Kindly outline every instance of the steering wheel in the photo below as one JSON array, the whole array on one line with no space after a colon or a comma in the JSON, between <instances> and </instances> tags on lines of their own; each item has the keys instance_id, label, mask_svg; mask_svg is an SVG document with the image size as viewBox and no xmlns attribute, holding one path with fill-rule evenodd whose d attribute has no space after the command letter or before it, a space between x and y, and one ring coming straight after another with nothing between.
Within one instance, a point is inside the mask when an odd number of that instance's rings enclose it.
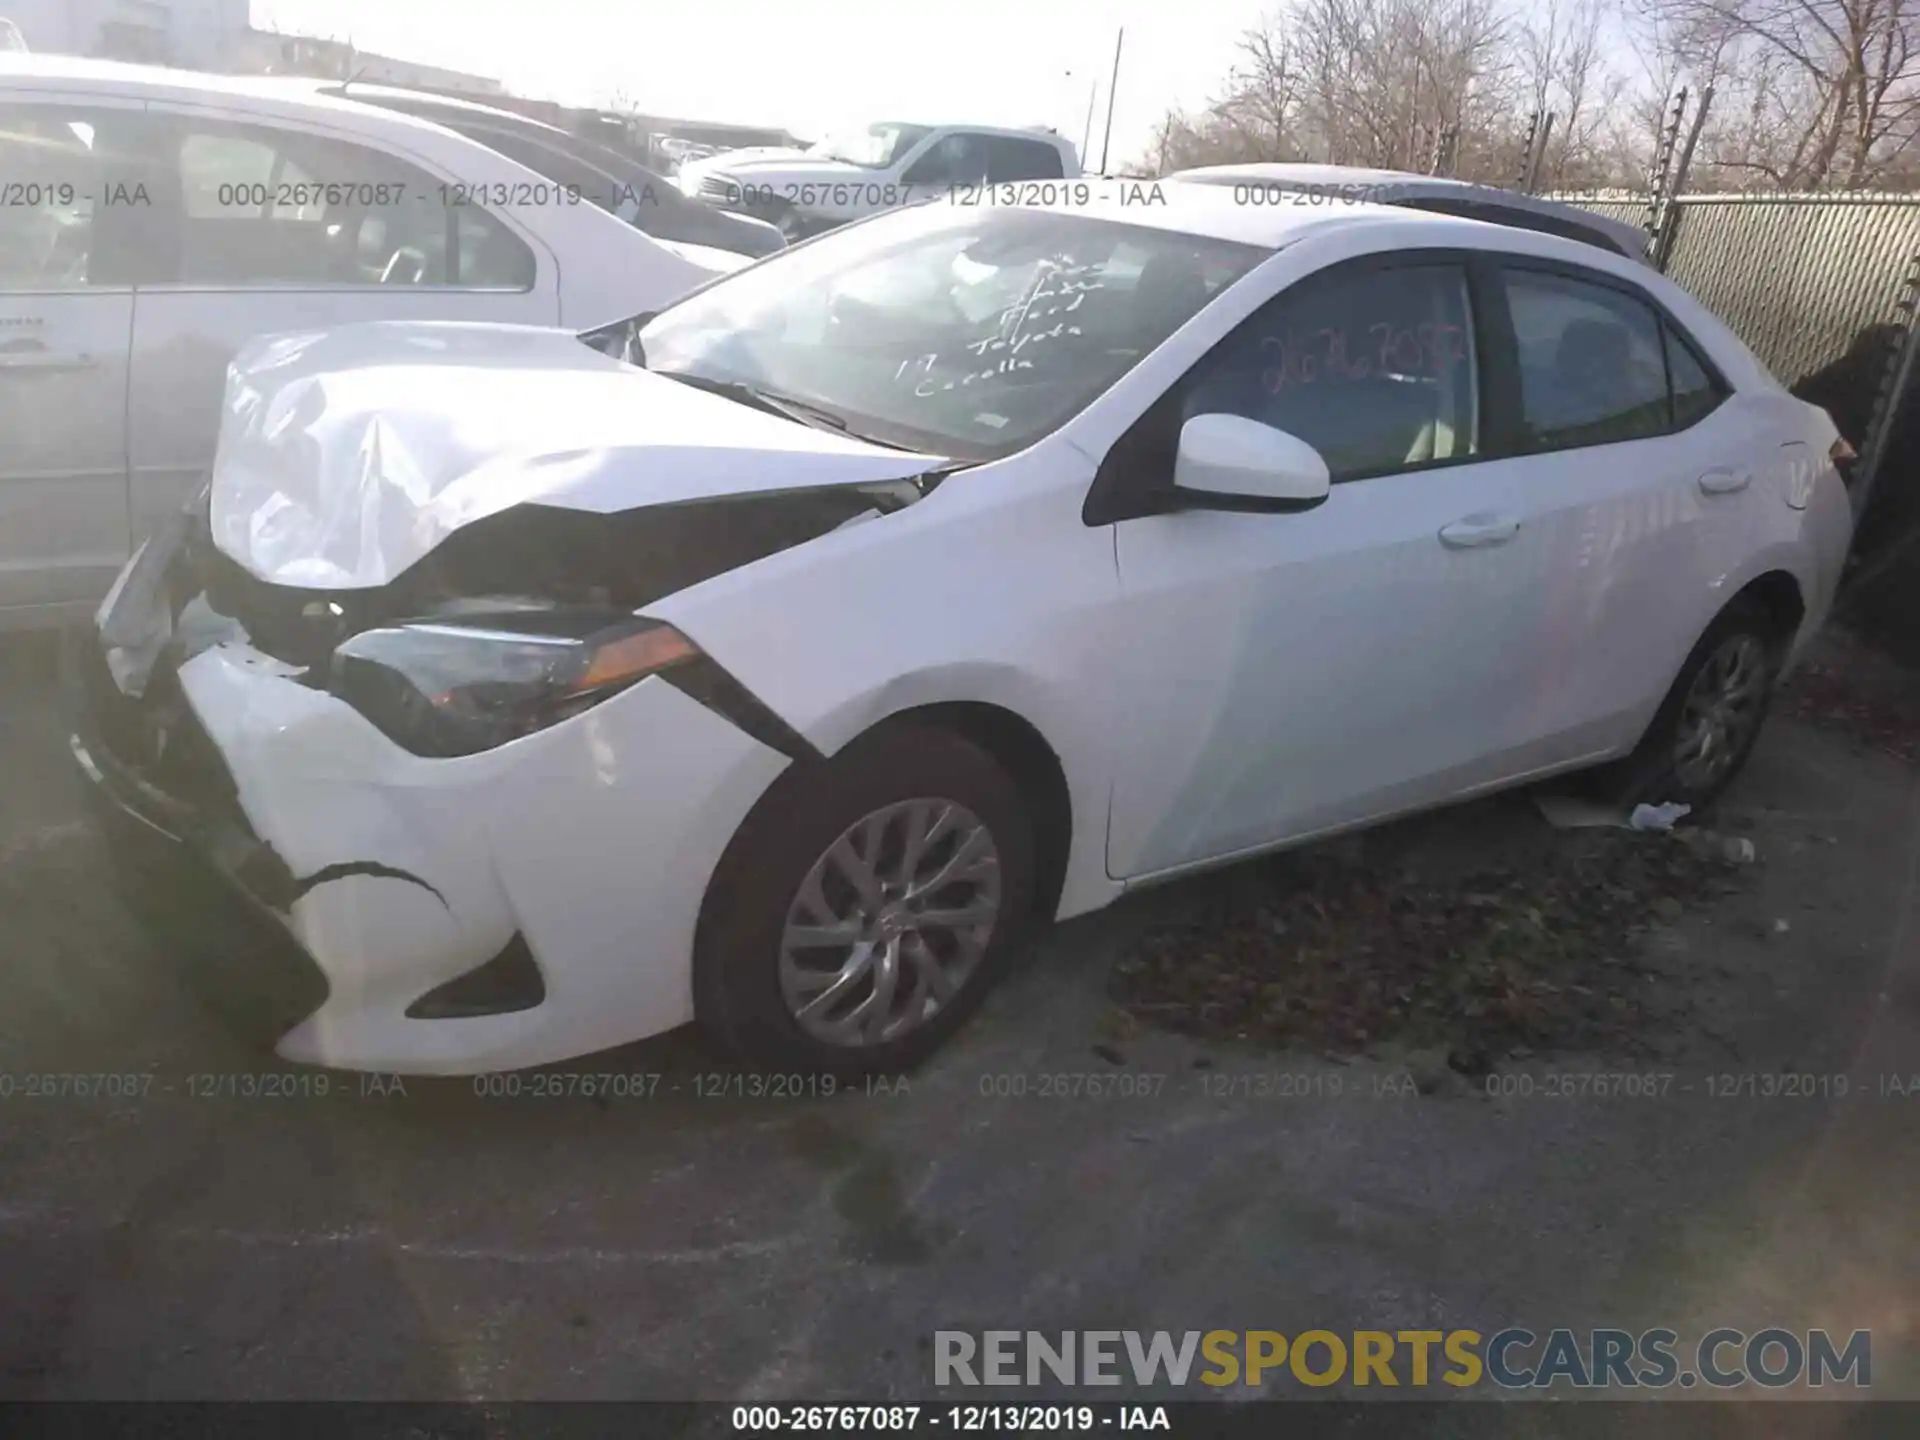
<instances>
[{"instance_id":1,"label":"steering wheel","mask_svg":"<svg viewBox=\"0 0 1920 1440\"><path fill-rule=\"evenodd\" d=\"M401 246L394 251L387 261L380 275L379 283L383 285L399 283L413 285L421 283L428 268L429 260L424 251L412 246ZM397 273L404 263L411 263L412 273L405 279L397 279Z\"/></svg>"}]
</instances>

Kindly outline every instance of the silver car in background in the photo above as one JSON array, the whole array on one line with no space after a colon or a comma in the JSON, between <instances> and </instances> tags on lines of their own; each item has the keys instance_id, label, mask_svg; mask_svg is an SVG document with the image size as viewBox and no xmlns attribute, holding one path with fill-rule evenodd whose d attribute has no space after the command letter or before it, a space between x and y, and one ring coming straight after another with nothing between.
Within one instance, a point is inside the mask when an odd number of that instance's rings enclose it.
<instances>
[{"instance_id":1,"label":"silver car in background","mask_svg":"<svg viewBox=\"0 0 1920 1440\"><path fill-rule=\"evenodd\" d=\"M228 362L250 338L372 320L490 321L590 329L664 305L746 258L660 242L594 205L588 198L434 122L321 95L292 93L284 81L216 76L64 57L0 54L0 170L10 193L0 212L0 629L55 623L90 611L152 527L205 481L213 459Z\"/></svg>"}]
</instances>

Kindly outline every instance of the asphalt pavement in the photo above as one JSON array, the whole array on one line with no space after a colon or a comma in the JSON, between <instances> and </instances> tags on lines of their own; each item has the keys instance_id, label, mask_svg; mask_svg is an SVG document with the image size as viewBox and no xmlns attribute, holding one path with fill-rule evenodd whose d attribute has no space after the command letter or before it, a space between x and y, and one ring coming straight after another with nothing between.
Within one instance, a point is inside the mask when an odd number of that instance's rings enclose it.
<instances>
[{"instance_id":1,"label":"asphalt pavement","mask_svg":"<svg viewBox=\"0 0 1920 1440\"><path fill-rule=\"evenodd\" d=\"M1912 1205L1920 1190L1920 1094L1886 1093L1885 1078L1920 1073L1920 935L1914 909L1920 789L1907 766L1794 722L1775 722L1730 802L1761 855L1751 887L1655 936L1698 986L1695 1018L1639 1056L1542 1056L1508 1072L1660 1071L1676 1078L1654 1098L1546 1098L1462 1080L1419 1094L1393 1052L1344 1064L1149 1034L1104 1041L1112 958L1141 925L1204 896L1208 878L1166 888L1050 932L953 1046L901 1088L822 1095L730 1071L687 1032L509 1082L375 1080L282 1067L216 1022L115 900L69 768L46 648L13 640L0 653L0 1205L0 1399L931 1399L934 1329L1334 1329L1823 1325L1874 1330L1874 1395L1920 1398L1913 1348L1920 1269ZM1555 839L1522 796L1407 821L1366 844L1450 858ZM1850 1076L1847 1096L1724 1095L1710 1077L1788 1072ZM26 1076L132 1076L107 1095L26 1095ZM1289 1098L1221 1077L1305 1076ZM583 1096L584 1076L624 1076L612 1095Z\"/></svg>"}]
</instances>

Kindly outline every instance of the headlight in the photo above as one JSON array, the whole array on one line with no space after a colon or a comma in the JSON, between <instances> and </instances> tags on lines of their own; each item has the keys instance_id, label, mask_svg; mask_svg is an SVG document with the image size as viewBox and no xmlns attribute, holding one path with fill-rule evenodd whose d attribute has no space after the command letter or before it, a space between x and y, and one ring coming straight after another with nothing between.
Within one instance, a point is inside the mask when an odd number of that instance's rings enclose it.
<instances>
[{"instance_id":1,"label":"headlight","mask_svg":"<svg viewBox=\"0 0 1920 1440\"><path fill-rule=\"evenodd\" d=\"M649 675L699 656L697 648L674 628L656 621L596 612L544 611L462 616L455 620L410 622L359 633L337 646L332 659L329 688L405 749L422 756L447 757L477 753L547 727L583 711Z\"/></svg>"}]
</instances>

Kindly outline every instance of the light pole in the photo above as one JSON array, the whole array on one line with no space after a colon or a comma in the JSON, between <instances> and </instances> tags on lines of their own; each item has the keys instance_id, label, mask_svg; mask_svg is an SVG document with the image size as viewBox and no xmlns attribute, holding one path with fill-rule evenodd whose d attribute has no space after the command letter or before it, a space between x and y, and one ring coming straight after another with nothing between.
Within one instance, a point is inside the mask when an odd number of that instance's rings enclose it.
<instances>
[{"instance_id":1,"label":"light pole","mask_svg":"<svg viewBox=\"0 0 1920 1440\"><path fill-rule=\"evenodd\" d=\"M1109 88L1109 100L1099 173L1104 174L1108 168L1109 150L1122 48L1124 37L1124 27L1120 27L1116 37L1116 44L1112 76Z\"/></svg>"}]
</instances>

